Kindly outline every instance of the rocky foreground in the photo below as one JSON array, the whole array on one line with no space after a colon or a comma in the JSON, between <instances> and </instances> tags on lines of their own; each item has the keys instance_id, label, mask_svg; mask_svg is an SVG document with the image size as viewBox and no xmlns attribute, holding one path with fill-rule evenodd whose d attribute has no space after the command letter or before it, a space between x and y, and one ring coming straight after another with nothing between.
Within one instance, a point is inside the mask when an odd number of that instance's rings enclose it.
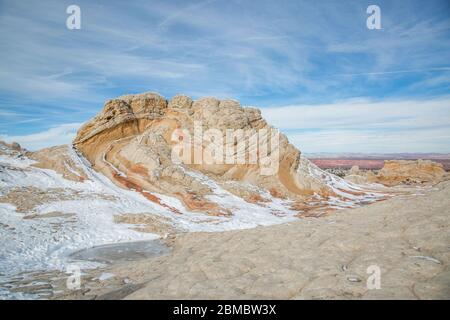
<instances>
[{"instance_id":1,"label":"rocky foreground","mask_svg":"<svg viewBox=\"0 0 450 320\"><path fill-rule=\"evenodd\" d=\"M176 236L172 241L172 252L164 256L122 264L96 271L87 278L98 280L84 282L82 290L65 293L55 297L65 299L77 298L90 299L222 299L381 299L450 299L450 182L444 182L419 194L398 197L364 207L341 211L337 214L319 218L308 218L285 224L248 230L216 233L191 233ZM368 270L369 266L378 266L381 272L380 289L367 289ZM98 276L106 272L112 278L99 282Z\"/></svg>"}]
</instances>

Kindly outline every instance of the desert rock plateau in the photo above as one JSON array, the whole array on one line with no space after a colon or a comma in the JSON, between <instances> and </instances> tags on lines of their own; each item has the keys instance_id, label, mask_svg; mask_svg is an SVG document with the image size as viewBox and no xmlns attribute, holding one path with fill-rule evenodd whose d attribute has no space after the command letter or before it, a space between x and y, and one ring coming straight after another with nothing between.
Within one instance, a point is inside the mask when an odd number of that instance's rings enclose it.
<instances>
[{"instance_id":1,"label":"desert rock plateau","mask_svg":"<svg viewBox=\"0 0 450 320\"><path fill-rule=\"evenodd\" d=\"M181 94L168 100L156 93L143 93L119 97L106 102L101 112L81 127L71 145L56 146L32 152L15 143L0 143L0 239L4 245L0 250L0 298L85 299L208 299L219 298L242 299L359 299L393 298L416 299L450 299L450 189L449 176L442 165L428 160L390 160L380 170L362 170L355 166L340 177L320 168L310 161L282 134L265 121L257 108L242 107L239 102L208 97L195 100ZM83 271L79 287L67 288L67 276L75 267ZM191 140L198 143L178 154L185 161L174 161L174 149ZM380 272L380 288L372 289L368 284L373 267ZM197 131L213 135L196 141ZM270 141L265 147L260 141Z\"/></svg>"}]
</instances>

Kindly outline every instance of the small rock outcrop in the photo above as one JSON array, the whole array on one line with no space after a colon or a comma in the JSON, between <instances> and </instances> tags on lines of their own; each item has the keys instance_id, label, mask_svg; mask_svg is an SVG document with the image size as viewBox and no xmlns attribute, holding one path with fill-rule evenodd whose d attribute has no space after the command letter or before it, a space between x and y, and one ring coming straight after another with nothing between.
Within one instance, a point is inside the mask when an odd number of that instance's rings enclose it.
<instances>
[{"instance_id":1,"label":"small rock outcrop","mask_svg":"<svg viewBox=\"0 0 450 320\"><path fill-rule=\"evenodd\" d=\"M379 172L377 176L379 181L383 184L388 185L394 185L402 183L410 184L437 183L443 180L446 173L441 164L430 160L418 160L414 161L402 160L390 160L385 162L384 166Z\"/></svg>"},{"instance_id":2,"label":"small rock outcrop","mask_svg":"<svg viewBox=\"0 0 450 320\"><path fill-rule=\"evenodd\" d=\"M9 143L0 140L0 155L5 154L6 154L8 150L9 152L22 153L26 152L26 150L21 147L19 143L15 142Z\"/></svg>"},{"instance_id":3,"label":"small rock outcrop","mask_svg":"<svg viewBox=\"0 0 450 320\"><path fill-rule=\"evenodd\" d=\"M443 180L446 176L446 172L441 164L430 160L422 160L386 160L382 169L375 173L369 170L362 171L356 166L351 168L345 178L350 181L357 183L380 183L387 186L393 186L403 184L409 185L428 184L435 184Z\"/></svg>"},{"instance_id":4,"label":"small rock outcrop","mask_svg":"<svg viewBox=\"0 0 450 320\"><path fill-rule=\"evenodd\" d=\"M69 153L70 150L67 145L62 145L42 149L34 152L28 152L27 156L32 160L36 161L32 166L39 168L46 169L50 169L55 171L62 175L66 179L74 181L83 182L88 178L85 172L76 164L72 158Z\"/></svg>"}]
</instances>

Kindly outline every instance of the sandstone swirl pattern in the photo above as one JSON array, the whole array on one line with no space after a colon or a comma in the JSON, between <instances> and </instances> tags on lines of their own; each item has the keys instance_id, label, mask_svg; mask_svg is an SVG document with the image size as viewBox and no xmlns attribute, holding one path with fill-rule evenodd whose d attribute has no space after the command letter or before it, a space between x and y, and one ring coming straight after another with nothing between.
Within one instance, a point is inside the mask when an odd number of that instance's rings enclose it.
<instances>
[{"instance_id":1,"label":"sandstone swirl pattern","mask_svg":"<svg viewBox=\"0 0 450 320\"><path fill-rule=\"evenodd\" d=\"M359 187L321 170L310 162L290 143L285 135L280 134L279 145L279 168L275 175L260 175L261 164L175 164L171 158L171 151L174 144L172 134L175 129L185 129L193 133L195 121L200 122L203 130L214 128L225 132L230 129L255 130L273 128L262 118L259 109L241 107L238 101L230 100L219 100L215 98L207 97L195 101L184 95L175 96L169 101L154 92L134 95L128 95L107 101L102 111L80 129L73 144L82 155L99 171L120 186L139 191L152 201L162 203L156 193L177 197L189 210L205 212L210 215L226 216L233 213L210 200L205 196L215 194L211 187L199 180L199 176L206 176L226 190L242 198L248 202L262 204L270 200L266 196L295 201L303 203L320 199L348 205L366 198L367 194ZM252 146L247 143L246 152Z\"/></svg>"}]
</instances>

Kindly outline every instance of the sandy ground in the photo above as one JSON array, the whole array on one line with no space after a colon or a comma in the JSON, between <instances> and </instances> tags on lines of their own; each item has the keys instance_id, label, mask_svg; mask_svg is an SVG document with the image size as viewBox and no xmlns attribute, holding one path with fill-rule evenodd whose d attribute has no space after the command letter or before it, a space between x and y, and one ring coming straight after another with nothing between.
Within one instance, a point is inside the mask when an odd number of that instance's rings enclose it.
<instances>
[{"instance_id":1,"label":"sandy ground","mask_svg":"<svg viewBox=\"0 0 450 320\"><path fill-rule=\"evenodd\" d=\"M111 282L105 281L100 286L85 290L86 294L71 294L58 298L142 299L322 299L450 299L450 182L444 182L420 195L411 195L398 197L357 209L343 210L323 218L307 218L287 224L253 229L218 233L192 233L178 235L173 241L173 250L169 255L113 266L105 271L115 275ZM374 265L381 269L380 289L367 289L367 268Z\"/></svg>"}]
</instances>

